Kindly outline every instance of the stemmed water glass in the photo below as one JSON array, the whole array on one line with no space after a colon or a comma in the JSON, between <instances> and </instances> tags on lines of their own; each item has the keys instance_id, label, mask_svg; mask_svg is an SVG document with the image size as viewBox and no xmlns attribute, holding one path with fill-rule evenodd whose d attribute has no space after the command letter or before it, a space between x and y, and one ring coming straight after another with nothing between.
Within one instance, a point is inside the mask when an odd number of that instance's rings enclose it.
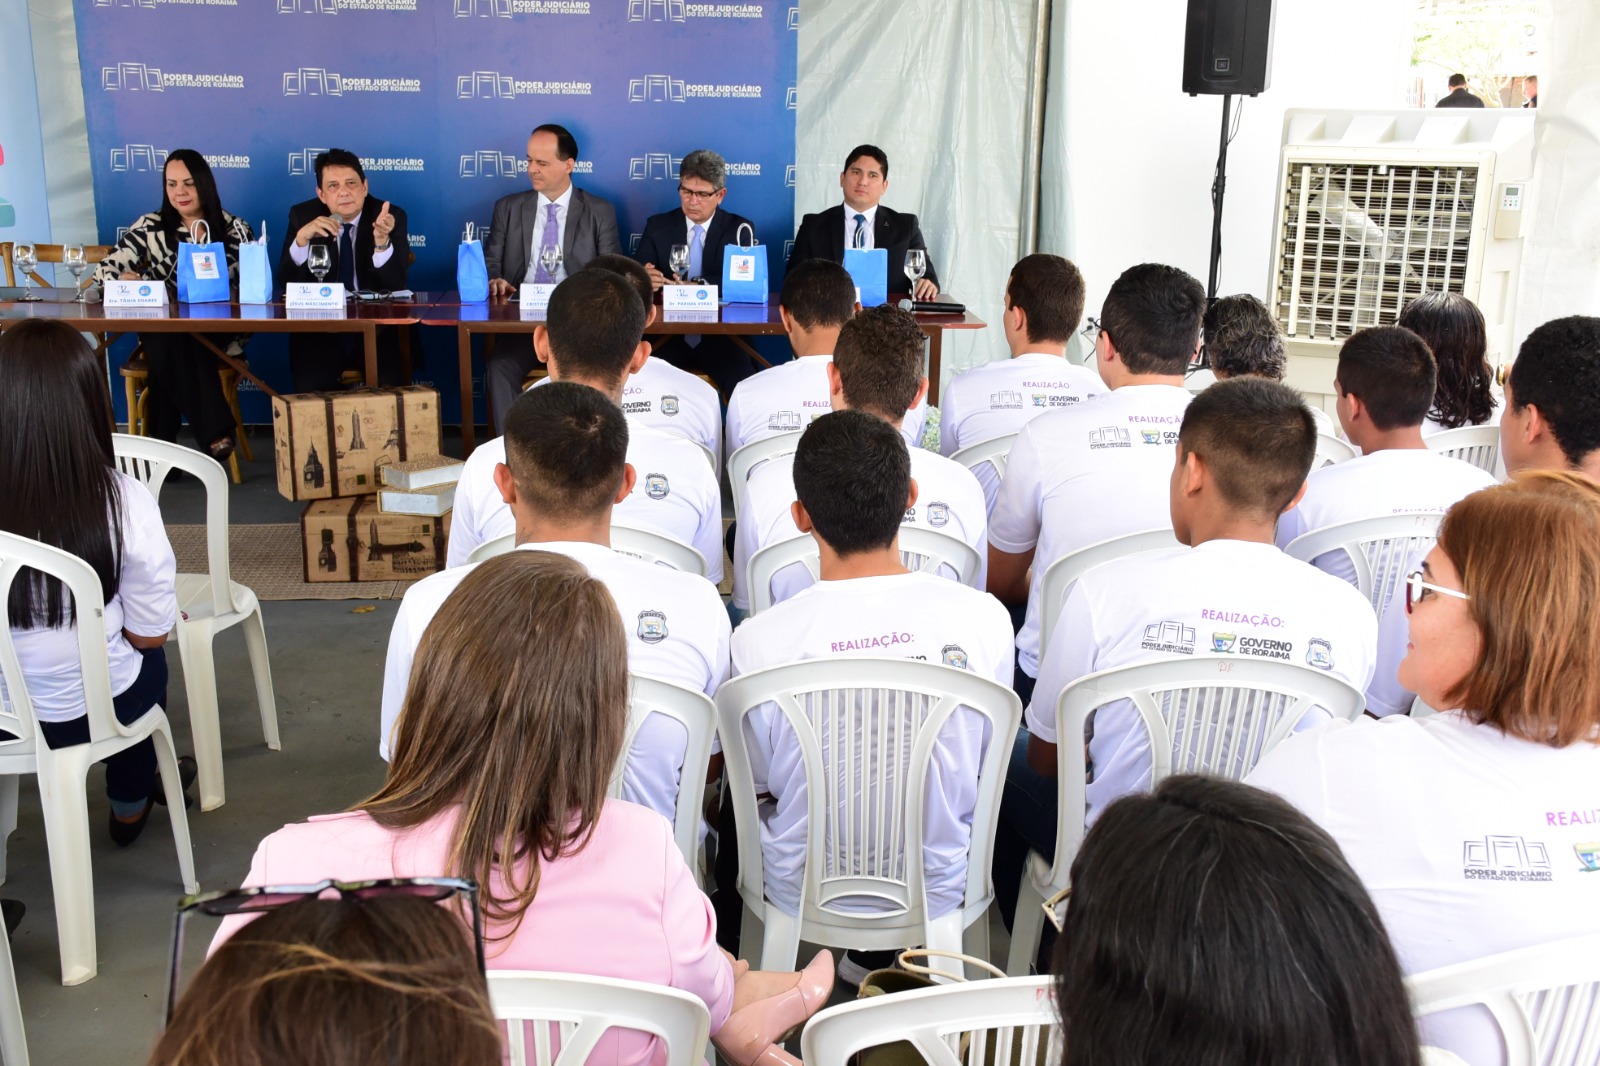
<instances>
[{"instance_id":1,"label":"stemmed water glass","mask_svg":"<svg viewBox=\"0 0 1600 1066\"><path fill-rule=\"evenodd\" d=\"M547 275L553 279L562 262L562 252L559 246L554 244L546 244L541 248L540 261Z\"/></svg>"},{"instance_id":2,"label":"stemmed water glass","mask_svg":"<svg viewBox=\"0 0 1600 1066\"><path fill-rule=\"evenodd\" d=\"M38 302L42 298L31 293L31 273L37 266L38 261L35 246L27 242L19 242L14 245L12 255L14 266L21 272L24 282L25 294L19 299L23 302Z\"/></svg>"},{"instance_id":3,"label":"stemmed water glass","mask_svg":"<svg viewBox=\"0 0 1600 1066\"><path fill-rule=\"evenodd\" d=\"M904 272L910 280L910 294L914 300L916 295L917 284L925 274L927 269L926 252L922 249L910 249L906 252L904 264Z\"/></svg>"},{"instance_id":4,"label":"stemmed water glass","mask_svg":"<svg viewBox=\"0 0 1600 1066\"><path fill-rule=\"evenodd\" d=\"M686 278L688 267L690 250L688 244L673 244L670 251L670 266L675 276L681 279Z\"/></svg>"},{"instance_id":5,"label":"stemmed water glass","mask_svg":"<svg viewBox=\"0 0 1600 1066\"><path fill-rule=\"evenodd\" d=\"M78 244L68 244L63 247L63 263L73 277L77 293L73 302L87 303L87 294L81 286L81 279L88 267L84 245Z\"/></svg>"},{"instance_id":6,"label":"stemmed water glass","mask_svg":"<svg viewBox=\"0 0 1600 1066\"><path fill-rule=\"evenodd\" d=\"M309 246L307 263L310 270L316 278L319 284L322 283L331 268L331 254L328 246L323 243L314 243Z\"/></svg>"}]
</instances>

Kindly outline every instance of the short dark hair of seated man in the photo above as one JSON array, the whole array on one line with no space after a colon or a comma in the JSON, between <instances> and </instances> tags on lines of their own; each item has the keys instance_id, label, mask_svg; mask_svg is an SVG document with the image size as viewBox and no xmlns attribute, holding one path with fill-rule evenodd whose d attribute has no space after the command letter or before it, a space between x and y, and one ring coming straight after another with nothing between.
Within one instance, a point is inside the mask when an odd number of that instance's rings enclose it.
<instances>
[{"instance_id":1,"label":"short dark hair of seated man","mask_svg":"<svg viewBox=\"0 0 1600 1066\"><path fill-rule=\"evenodd\" d=\"M321 187L324 170L329 167L343 167L353 170L363 182L367 179L360 159L355 153L339 148L331 148L318 153L314 159L314 167L317 184Z\"/></svg>"},{"instance_id":2,"label":"short dark hair of seated man","mask_svg":"<svg viewBox=\"0 0 1600 1066\"><path fill-rule=\"evenodd\" d=\"M1281 382L1286 370L1286 356L1283 336L1270 309L1252 294L1238 294L1220 298L1208 310L1204 319L1204 341L1208 364L1218 380L1239 376L1257 376Z\"/></svg>"},{"instance_id":3,"label":"short dark hair of seated man","mask_svg":"<svg viewBox=\"0 0 1600 1066\"><path fill-rule=\"evenodd\" d=\"M1185 411L1179 434L1179 463L1192 454L1200 457L1213 484L1229 508L1270 524L1296 500L1314 461L1317 438L1316 421L1299 393L1285 385L1259 377L1247 376L1218 383L1196 395Z\"/></svg>"},{"instance_id":4,"label":"short dark hair of seated man","mask_svg":"<svg viewBox=\"0 0 1600 1066\"><path fill-rule=\"evenodd\" d=\"M1027 341L1035 343L1067 344L1082 321L1086 295L1085 282L1079 269L1069 260L1053 254L1035 253L1021 258L1013 267L1008 278L1005 296L1008 307L1022 310L1026 315Z\"/></svg>"},{"instance_id":5,"label":"short dark hair of seated man","mask_svg":"<svg viewBox=\"0 0 1600 1066\"><path fill-rule=\"evenodd\" d=\"M1185 371L1200 339L1206 300L1205 290L1197 280L1181 269L1164 264L1146 263L1129 268L1113 283L1103 303L1100 324L1128 371L1133 374L1182 375Z\"/></svg>"},{"instance_id":6,"label":"short dark hair of seated man","mask_svg":"<svg viewBox=\"0 0 1600 1066\"><path fill-rule=\"evenodd\" d=\"M796 497L817 536L841 557L894 546L911 494L910 456L900 431L889 422L862 411L847 410L828 413L812 421L799 440L792 465Z\"/></svg>"},{"instance_id":7,"label":"short dark hair of seated man","mask_svg":"<svg viewBox=\"0 0 1600 1066\"><path fill-rule=\"evenodd\" d=\"M856 314L855 282L842 266L829 260L809 259L798 263L785 277L779 297L779 307L803 329L814 330L823 327L840 327Z\"/></svg>"},{"instance_id":8,"label":"short dark hair of seated man","mask_svg":"<svg viewBox=\"0 0 1600 1066\"><path fill-rule=\"evenodd\" d=\"M549 299L545 323L535 332L546 336L551 354L559 366L561 377L619 384L626 374L643 335L646 323L645 307L631 284L619 275L603 270L579 270L556 286Z\"/></svg>"},{"instance_id":9,"label":"short dark hair of seated man","mask_svg":"<svg viewBox=\"0 0 1600 1066\"><path fill-rule=\"evenodd\" d=\"M1352 396L1359 399L1373 427L1382 432L1422 426L1433 403L1436 384L1436 363L1425 342L1411 330L1390 326L1364 329L1352 335L1340 348L1335 375L1335 387L1341 396Z\"/></svg>"},{"instance_id":10,"label":"short dark hair of seated man","mask_svg":"<svg viewBox=\"0 0 1600 1066\"><path fill-rule=\"evenodd\" d=\"M1507 407L1502 424L1502 436L1508 469L1569 467L1600 478L1600 316L1569 316L1541 324L1525 340L1511 366L1506 386Z\"/></svg>"},{"instance_id":11,"label":"short dark hair of seated man","mask_svg":"<svg viewBox=\"0 0 1600 1066\"><path fill-rule=\"evenodd\" d=\"M591 518L610 510L625 479L629 435L626 417L615 403L593 387L566 381L550 381L519 396L508 412L504 432L506 459L520 501L543 518L559 522Z\"/></svg>"},{"instance_id":12,"label":"short dark hair of seated man","mask_svg":"<svg viewBox=\"0 0 1600 1066\"><path fill-rule=\"evenodd\" d=\"M911 314L888 305L881 305L863 311L844 324L840 331L832 365L837 374L846 403L851 409L868 411L898 424L919 398L924 382L922 357L925 336Z\"/></svg>"},{"instance_id":13,"label":"short dark hair of seated man","mask_svg":"<svg viewBox=\"0 0 1600 1066\"><path fill-rule=\"evenodd\" d=\"M842 172L847 171L854 163L863 158L869 158L877 163L882 179L888 179L889 166L886 154L881 148L870 144L863 144L854 147L848 155L842 168Z\"/></svg>"},{"instance_id":14,"label":"short dark hair of seated man","mask_svg":"<svg viewBox=\"0 0 1600 1066\"><path fill-rule=\"evenodd\" d=\"M555 138L557 158L562 161L578 158L579 152L579 146L573 134L562 125L550 123L546 123L535 127L530 133L530 137L542 133L549 133Z\"/></svg>"},{"instance_id":15,"label":"short dark hair of seated man","mask_svg":"<svg viewBox=\"0 0 1600 1066\"><path fill-rule=\"evenodd\" d=\"M616 253L606 253L592 258L584 268L603 270L621 277L630 283L647 311L647 322L653 310L654 293L649 274L643 265L627 256Z\"/></svg>"},{"instance_id":16,"label":"short dark hair of seated man","mask_svg":"<svg viewBox=\"0 0 1600 1066\"><path fill-rule=\"evenodd\" d=\"M1129 795L1111 804L1090 830L1072 863L1070 896L1052 962L1056 1007L1069 1034L1061 1066L1110 1062L1235 1063L1377 1063L1418 1066L1419 1042L1398 959L1373 900L1331 836L1285 801L1264 791L1213 777L1180 774L1163 780L1148 794Z\"/></svg>"}]
</instances>

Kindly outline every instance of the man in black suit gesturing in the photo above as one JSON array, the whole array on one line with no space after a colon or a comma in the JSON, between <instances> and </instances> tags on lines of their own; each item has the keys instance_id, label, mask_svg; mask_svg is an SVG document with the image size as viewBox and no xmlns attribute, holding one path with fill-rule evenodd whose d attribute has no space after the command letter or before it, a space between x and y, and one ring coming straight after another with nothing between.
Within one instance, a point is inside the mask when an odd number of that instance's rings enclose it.
<instances>
[{"instance_id":1,"label":"man in black suit gesturing","mask_svg":"<svg viewBox=\"0 0 1600 1066\"><path fill-rule=\"evenodd\" d=\"M531 190L502 197L494 206L489 236L484 248L491 298L503 299L514 294L523 282L556 284L580 270L598 255L621 253L615 211L610 203L575 187L571 181L579 150L575 137L564 126L543 123L532 131L526 149ZM489 402L497 427L521 390L523 379L537 364L529 334L508 334L498 337L495 350L486 360L485 381ZM561 249L561 260L547 271L540 254L547 245Z\"/></svg>"},{"instance_id":2,"label":"man in black suit gesturing","mask_svg":"<svg viewBox=\"0 0 1600 1066\"><path fill-rule=\"evenodd\" d=\"M713 285L722 284L724 248L742 239L754 241L754 225L747 219L719 208L726 196L726 162L717 152L701 149L686 153L679 166L680 207L648 218L634 258L644 265L657 292L668 281L681 283L700 278ZM654 354L682 368L711 375L725 395L755 370L748 356L726 337L691 335L664 343ZM674 270L670 257L674 244L688 248L687 268L680 274ZM750 226L747 236L740 238L742 226Z\"/></svg>"},{"instance_id":3,"label":"man in black suit gesturing","mask_svg":"<svg viewBox=\"0 0 1600 1066\"><path fill-rule=\"evenodd\" d=\"M315 156L317 195L290 208L278 269L283 283L317 281L308 264L311 244L328 245L332 266L325 280L344 283L347 292L405 290L410 257L405 210L370 195L360 158L345 149L329 149ZM360 335L347 333L327 334L291 333L288 341L295 391L316 391L338 388L342 371L361 368L363 359ZM394 327L379 328L379 380L386 385L403 384L398 333Z\"/></svg>"},{"instance_id":4,"label":"man in black suit gesturing","mask_svg":"<svg viewBox=\"0 0 1600 1066\"><path fill-rule=\"evenodd\" d=\"M888 164L886 154L874 145L859 145L848 155L840 180L845 204L803 217L785 272L805 259L820 258L843 263L845 248L888 249L889 288L893 292L902 274L907 249L926 249L916 215L891 210L879 203L888 186ZM929 256L925 276L918 281L914 295L918 299L933 299L939 291L936 269Z\"/></svg>"}]
</instances>

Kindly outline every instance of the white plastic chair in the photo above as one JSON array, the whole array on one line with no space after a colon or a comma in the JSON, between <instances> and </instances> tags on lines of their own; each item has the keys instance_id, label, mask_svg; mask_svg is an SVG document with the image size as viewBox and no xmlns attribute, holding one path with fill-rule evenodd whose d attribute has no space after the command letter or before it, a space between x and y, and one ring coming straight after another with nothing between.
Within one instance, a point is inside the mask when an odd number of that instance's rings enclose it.
<instances>
[{"instance_id":1,"label":"white plastic chair","mask_svg":"<svg viewBox=\"0 0 1600 1066\"><path fill-rule=\"evenodd\" d=\"M1505 475L1498 465L1501 439L1499 425L1483 425L1479 426L1466 426L1442 431L1424 437L1424 442L1432 452L1468 462L1482 470L1498 477Z\"/></svg>"},{"instance_id":2,"label":"white plastic chair","mask_svg":"<svg viewBox=\"0 0 1600 1066\"><path fill-rule=\"evenodd\" d=\"M690 442L694 443L704 454L708 462L712 467L714 474L720 475L720 466L715 452L697 439Z\"/></svg>"},{"instance_id":3,"label":"white plastic chair","mask_svg":"<svg viewBox=\"0 0 1600 1066\"><path fill-rule=\"evenodd\" d=\"M897 534L902 565L915 572L937 573L946 566L956 571L960 583L974 588L982 561L976 550L956 536L939 531L913 526L902 526ZM771 608L775 602L771 586L773 576L790 565L803 565L815 580L820 579L820 550L813 536L805 534L770 544L756 552L746 564L751 603L750 615Z\"/></svg>"},{"instance_id":4,"label":"white plastic chair","mask_svg":"<svg viewBox=\"0 0 1600 1066\"><path fill-rule=\"evenodd\" d=\"M673 823L674 837L692 871L698 869L700 828L703 812L706 773L716 729L716 709L710 698L700 692L644 675L630 674L628 723L620 758L612 773L608 796L622 798L623 774L629 750L639 729L652 713L662 714L681 724L688 736Z\"/></svg>"},{"instance_id":5,"label":"white plastic chair","mask_svg":"<svg viewBox=\"0 0 1600 1066\"><path fill-rule=\"evenodd\" d=\"M37 774L57 919L63 985L75 985L92 979L98 973L86 779L89 766L149 738L153 740L173 832L183 886L191 894L199 891L175 752L166 715L158 705L129 726L115 719L107 656L103 597L99 578L89 564L65 551L7 533L0 533L0 602L4 602L16 577L25 566L64 582L76 611L76 633L90 742L52 750L40 734L9 626L0 626L0 678L4 681L6 701L0 708L0 728L17 739L0 744L0 881L4 876L4 841L17 827L19 774Z\"/></svg>"},{"instance_id":6,"label":"white plastic chair","mask_svg":"<svg viewBox=\"0 0 1600 1066\"><path fill-rule=\"evenodd\" d=\"M992 465L998 478L1003 480L1009 453L1014 444L1017 434L1012 433L960 449L951 455L951 459L974 471L986 463Z\"/></svg>"},{"instance_id":7,"label":"white plastic chair","mask_svg":"<svg viewBox=\"0 0 1600 1066\"><path fill-rule=\"evenodd\" d=\"M1417 1017L1473 1005L1483 1005L1492 1014L1506 1043L1506 1066L1588 1066L1600 1061L1600 934L1591 934L1494 955L1417 974L1407 979Z\"/></svg>"},{"instance_id":8,"label":"white plastic chair","mask_svg":"<svg viewBox=\"0 0 1600 1066\"><path fill-rule=\"evenodd\" d=\"M0 935L0 1060L7 1066L30 1066L22 1012L8 936Z\"/></svg>"},{"instance_id":9,"label":"white plastic chair","mask_svg":"<svg viewBox=\"0 0 1600 1066\"><path fill-rule=\"evenodd\" d=\"M920 945L988 958L987 911L993 896L990 863L1000 798L1022 707L1014 691L957 667L903 659L845 658L804 660L758 671L726 682L715 696L729 787L740 831L738 889L745 906L740 956L763 969L794 969L800 941L854 949L889 949ZM955 712L964 706L987 719L988 742L980 761L962 905L937 919L927 914L923 854L924 799L937 736ZM783 715L800 750L807 786L806 856L798 917L766 901L760 822L744 723L751 712L771 704ZM882 900L886 910L853 914L831 906L841 898Z\"/></svg>"},{"instance_id":10,"label":"white plastic chair","mask_svg":"<svg viewBox=\"0 0 1600 1066\"><path fill-rule=\"evenodd\" d=\"M507 1023L507 1060L510 1066L583 1066L603 1036L613 1028L653 1034L665 1045L665 1066L698 1066L707 1046L710 1020L707 1008L697 996L674 988L621 979L536 971L489 970L488 977L489 994L496 1018Z\"/></svg>"},{"instance_id":11,"label":"white plastic chair","mask_svg":"<svg viewBox=\"0 0 1600 1066\"><path fill-rule=\"evenodd\" d=\"M1056 1064L1061 1058L1061 1038L1049 976L984 980L861 999L824 1010L810 1020L801 1034L802 1061L815 1066L841 1066L865 1049L906 1040L930 1066L957 1066L986 1063ZM969 1041L963 1055L962 1040Z\"/></svg>"},{"instance_id":12,"label":"white plastic chair","mask_svg":"<svg viewBox=\"0 0 1600 1066\"><path fill-rule=\"evenodd\" d=\"M704 577L708 571L705 558L693 547L663 534L621 525L613 525L610 529L611 547L615 550L653 564L659 564ZM513 550L516 546L515 534L506 534L480 544L469 553L467 563L477 563Z\"/></svg>"},{"instance_id":13,"label":"white plastic chair","mask_svg":"<svg viewBox=\"0 0 1600 1066\"><path fill-rule=\"evenodd\" d=\"M1183 546L1169 527L1142 531L1097 542L1061 557L1046 569L1041 587L1040 634L1040 656L1049 646L1049 638L1072 584L1088 570L1103 563L1147 551L1162 550Z\"/></svg>"},{"instance_id":14,"label":"white plastic chair","mask_svg":"<svg viewBox=\"0 0 1600 1066\"><path fill-rule=\"evenodd\" d=\"M268 652L259 600L252 589L230 579L228 480L223 468L213 459L194 450L147 437L113 434L114 453L121 471L143 482L157 498L169 471L177 468L201 481L205 491L208 574L177 574L179 620L176 627L195 753L200 809L208 811L224 804L225 794L214 644L218 632L241 625L249 657L265 741L270 750L282 750Z\"/></svg>"},{"instance_id":15,"label":"white plastic chair","mask_svg":"<svg viewBox=\"0 0 1600 1066\"><path fill-rule=\"evenodd\" d=\"M1320 431L1317 436L1313 470L1354 458L1358 455L1357 449L1349 443L1338 437Z\"/></svg>"},{"instance_id":16,"label":"white plastic chair","mask_svg":"<svg viewBox=\"0 0 1600 1066\"><path fill-rule=\"evenodd\" d=\"M728 462L728 474L736 522L739 516L744 487L754 469L759 465L773 459L795 453L802 431L781 433L754 441L735 450L730 456Z\"/></svg>"},{"instance_id":17,"label":"white plastic chair","mask_svg":"<svg viewBox=\"0 0 1600 1066\"><path fill-rule=\"evenodd\" d=\"M1307 532L1291 541L1283 550L1294 559L1310 562L1327 553L1342 550L1350 559L1355 569L1356 587L1369 601L1380 620L1396 595L1401 595L1406 574L1435 542L1443 513L1418 511L1397 513L1343 523Z\"/></svg>"},{"instance_id":18,"label":"white plastic chair","mask_svg":"<svg viewBox=\"0 0 1600 1066\"><path fill-rule=\"evenodd\" d=\"M1087 751L1081 740L1090 712L1119 700L1130 699L1150 737L1151 787L1174 773L1206 773L1241 781L1271 749L1288 736L1312 707L1321 707L1335 718L1355 719L1365 710L1365 694L1336 675L1295 663L1231 656L1193 656L1133 665L1089 674L1063 689L1055 709L1057 748L1058 819L1054 862L1048 866L1038 853L1029 853L1016 907L1007 972L1014 976L1026 976L1035 958L1044 919L1041 903L1068 886L1070 868L1085 833Z\"/></svg>"}]
</instances>

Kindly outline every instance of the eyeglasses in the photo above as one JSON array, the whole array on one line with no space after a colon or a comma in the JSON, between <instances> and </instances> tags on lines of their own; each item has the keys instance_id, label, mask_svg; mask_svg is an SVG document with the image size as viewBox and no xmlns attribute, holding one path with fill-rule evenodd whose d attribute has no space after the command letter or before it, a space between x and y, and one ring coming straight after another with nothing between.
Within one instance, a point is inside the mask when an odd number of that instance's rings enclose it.
<instances>
[{"instance_id":1,"label":"eyeglasses","mask_svg":"<svg viewBox=\"0 0 1600 1066\"><path fill-rule=\"evenodd\" d=\"M1043 902L1042 907L1045 915L1058 933L1063 932L1066 908L1070 898L1072 889L1070 885Z\"/></svg>"},{"instance_id":2,"label":"eyeglasses","mask_svg":"<svg viewBox=\"0 0 1600 1066\"><path fill-rule=\"evenodd\" d=\"M302 900L322 898L325 893L334 892L341 899L360 903L379 898L407 896L429 902L438 902L463 896L471 914L473 937L480 972L487 972L480 915L477 903L478 886L474 880L448 877L416 877L347 882L329 879L313 884L248 887L189 896L180 900L176 911L165 1018L170 1022L178 995L185 928L189 916L196 911L214 917L261 914Z\"/></svg>"},{"instance_id":3,"label":"eyeglasses","mask_svg":"<svg viewBox=\"0 0 1600 1066\"><path fill-rule=\"evenodd\" d=\"M1423 571L1417 570L1406 575L1406 612L1410 615L1416 603L1423 601L1425 591L1431 591L1450 596L1465 601L1470 600L1470 596L1462 591L1448 588L1425 581Z\"/></svg>"},{"instance_id":4,"label":"eyeglasses","mask_svg":"<svg viewBox=\"0 0 1600 1066\"><path fill-rule=\"evenodd\" d=\"M701 200L714 198L722 192L722 189L714 189L707 191L694 190L681 185L678 189L680 196L694 200Z\"/></svg>"}]
</instances>

